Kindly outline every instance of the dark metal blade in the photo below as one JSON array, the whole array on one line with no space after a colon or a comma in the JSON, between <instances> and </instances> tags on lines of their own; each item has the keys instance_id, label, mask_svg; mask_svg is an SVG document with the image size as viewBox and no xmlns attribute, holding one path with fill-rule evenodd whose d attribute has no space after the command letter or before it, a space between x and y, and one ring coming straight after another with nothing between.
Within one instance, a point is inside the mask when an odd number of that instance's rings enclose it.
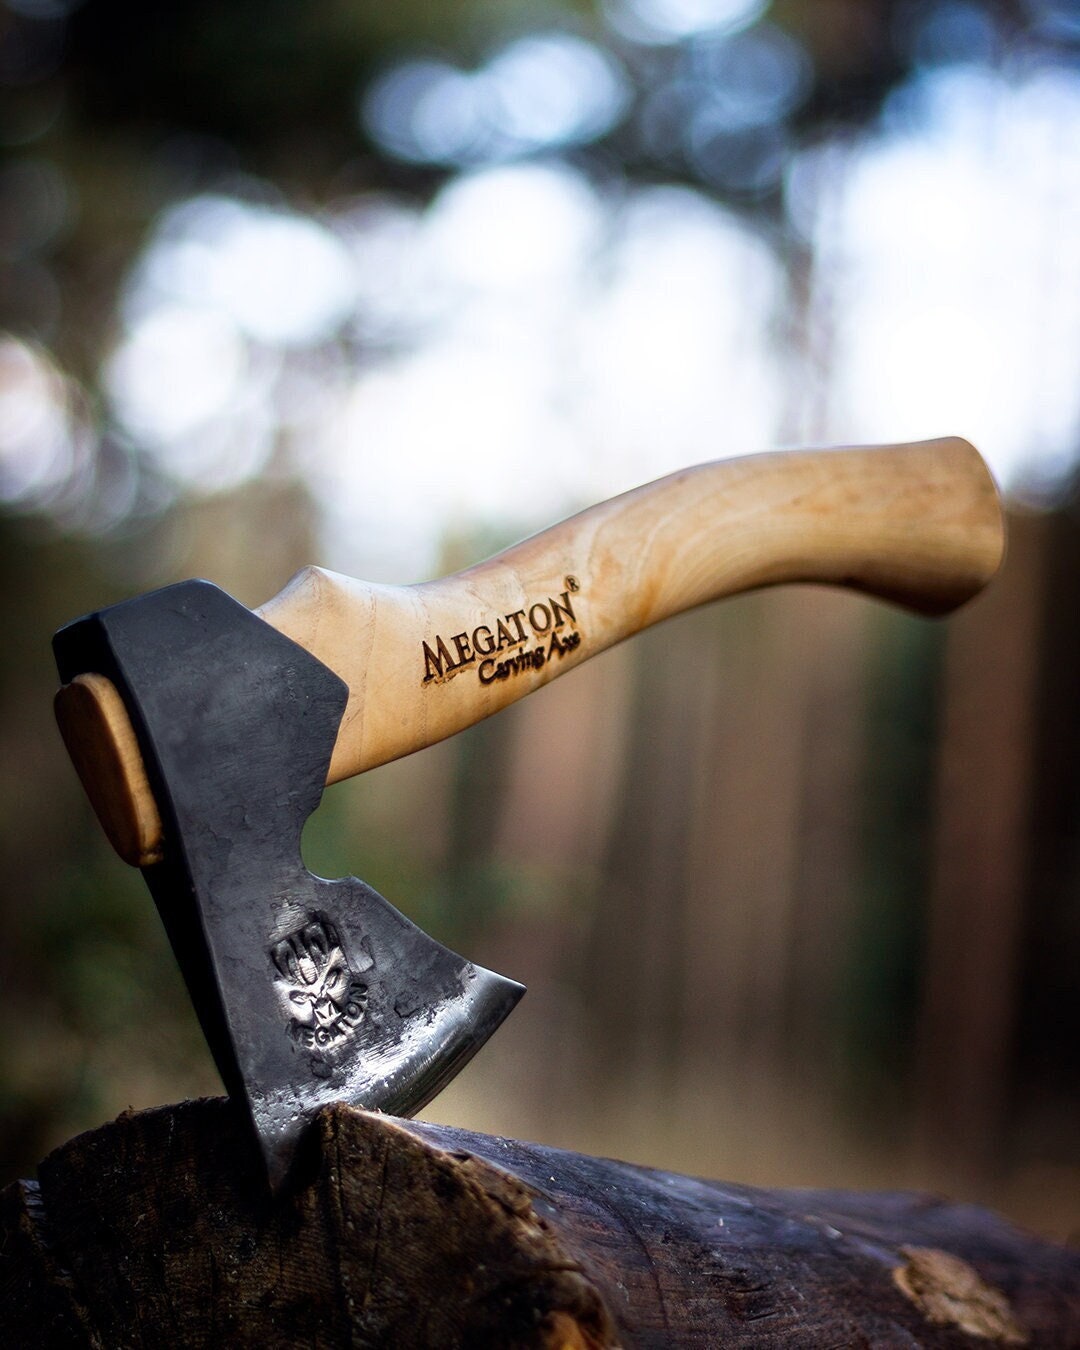
<instances>
[{"instance_id":1,"label":"dark metal blade","mask_svg":"<svg viewBox=\"0 0 1080 1350\"><path fill-rule=\"evenodd\" d=\"M335 1100L407 1116L427 1103L484 1043L525 992L521 985L471 964L432 939L355 877L331 882L313 876L300 859L300 832L319 800L348 690L341 680L308 653L207 582L186 582L101 612L61 631L55 642L62 680L96 669L117 684L131 716L166 830L166 861L144 871L226 1085L250 1110L274 1187L283 1179L300 1132L316 1110Z\"/></svg>"}]
</instances>

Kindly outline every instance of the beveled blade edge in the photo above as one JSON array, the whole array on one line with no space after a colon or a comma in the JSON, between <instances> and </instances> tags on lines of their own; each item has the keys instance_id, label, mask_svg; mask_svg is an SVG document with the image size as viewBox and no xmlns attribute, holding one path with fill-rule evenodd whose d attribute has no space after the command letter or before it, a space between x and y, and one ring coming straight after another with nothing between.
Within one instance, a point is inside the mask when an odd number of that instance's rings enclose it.
<instances>
[{"instance_id":1,"label":"beveled blade edge","mask_svg":"<svg viewBox=\"0 0 1080 1350\"><path fill-rule=\"evenodd\" d=\"M484 968L463 961L460 996L442 1002L436 1010L427 1010L407 1052L401 1056L391 1072L371 1076L346 1091L336 1090L317 1100L307 1096L301 1099L284 1088L264 1095L247 1083L247 1102L266 1166L271 1190L278 1192L289 1172L301 1136L319 1110L338 1102L364 1109L409 1118L430 1102L479 1051L524 995L526 986Z\"/></svg>"},{"instance_id":2,"label":"beveled blade edge","mask_svg":"<svg viewBox=\"0 0 1080 1350\"><path fill-rule=\"evenodd\" d=\"M428 1056L428 1063L422 1069L417 1059L416 1071L408 1082L387 1081L385 1093L376 1108L386 1113L409 1118L433 1100L479 1051L515 1007L527 990L523 984L468 962L465 972L465 992L453 1025L443 1029L443 1039L437 1054Z\"/></svg>"}]
</instances>

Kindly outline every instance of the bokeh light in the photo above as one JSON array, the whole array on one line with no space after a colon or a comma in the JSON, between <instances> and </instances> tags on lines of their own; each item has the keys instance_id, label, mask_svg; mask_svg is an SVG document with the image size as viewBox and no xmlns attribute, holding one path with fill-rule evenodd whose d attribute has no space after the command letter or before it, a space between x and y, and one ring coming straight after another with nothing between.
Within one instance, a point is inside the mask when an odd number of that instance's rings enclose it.
<instances>
[{"instance_id":1,"label":"bokeh light","mask_svg":"<svg viewBox=\"0 0 1080 1350\"><path fill-rule=\"evenodd\" d=\"M501 164L454 175L424 209L384 191L343 198L319 218L221 195L190 198L168 213L133 271L124 302L129 331L109 362L107 384L118 425L168 477L210 491L245 480L282 448L281 427L301 427L287 442L290 461L312 482L335 563L387 578L433 569L443 532L518 519L525 526L688 462L761 448L790 434L780 412L806 400L792 384L807 372L776 344L788 296L783 257L756 231L688 187L608 193L566 164L549 160ZM777 124L804 94L809 71L802 48L764 26L687 51L687 69L716 80L683 125L702 176L749 190L785 179L787 211L828 278L833 362L814 434L842 440L893 440L959 430L977 440L1006 484L1058 482L1071 460L1078 415L1074 376L1080 345L1071 286L1048 287L1041 239L1049 213L1069 219L1080 198L1076 159L1056 129L1080 119L1080 80L1066 69L1012 80L960 63L930 68L888 108L878 134L853 145L839 138L795 155ZM1059 244L1053 266L1059 279L1080 276L1079 250ZM346 349L367 353L350 376ZM295 376L300 352L314 356Z\"/></svg>"},{"instance_id":2,"label":"bokeh light","mask_svg":"<svg viewBox=\"0 0 1080 1350\"><path fill-rule=\"evenodd\" d=\"M905 120L854 152L837 210L815 242L837 277L841 298L835 378L836 423L867 439L928 436L947 428L961 429L978 443L1003 481L1012 487L1060 482L1074 460L1080 417L1080 316L1074 298L1080 291L1080 231L1067 223L1080 221L1080 145L1062 129L1080 121L1080 77L1063 69L1016 81L956 66L924 78L918 91L919 111L910 102Z\"/></svg>"},{"instance_id":3,"label":"bokeh light","mask_svg":"<svg viewBox=\"0 0 1080 1350\"><path fill-rule=\"evenodd\" d=\"M354 306L352 269L347 251L331 232L310 216L221 196L194 197L169 212L164 218L128 292L125 310L132 316L164 299L201 307L223 315L254 341L281 346L305 346L325 339L344 323Z\"/></svg>"},{"instance_id":4,"label":"bokeh light","mask_svg":"<svg viewBox=\"0 0 1080 1350\"><path fill-rule=\"evenodd\" d=\"M23 344L7 339L0 348L0 429L0 488L6 500L17 500L55 478L58 469L66 472L67 429L61 380L46 359Z\"/></svg>"},{"instance_id":5,"label":"bokeh light","mask_svg":"<svg viewBox=\"0 0 1080 1350\"><path fill-rule=\"evenodd\" d=\"M768 0L609 0L607 13L614 27L625 36L637 42L666 44L701 33L731 32L747 26L762 16L768 8Z\"/></svg>"},{"instance_id":6,"label":"bokeh light","mask_svg":"<svg viewBox=\"0 0 1080 1350\"><path fill-rule=\"evenodd\" d=\"M445 61L410 60L392 68L365 90L361 108L361 118L369 133L385 152L400 159L421 163L463 164L481 156L487 144L488 129L485 123L481 97L475 77Z\"/></svg>"},{"instance_id":7,"label":"bokeh light","mask_svg":"<svg viewBox=\"0 0 1080 1350\"><path fill-rule=\"evenodd\" d=\"M268 453L273 431L270 413L264 401L269 382L249 356L240 331L221 313L168 303L146 314L111 359L105 377L117 423L165 474L190 489L213 490L237 484L258 470Z\"/></svg>"},{"instance_id":8,"label":"bokeh light","mask_svg":"<svg viewBox=\"0 0 1080 1350\"><path fill-rule=\"evenodd\" d=\"M628 80L613 54L570 32L537 32L516 39L497 49L483 66L469 72L443 60L413 59L388 69L364 92L360 116L370 135L388 154L416 163L463 165L514 158L534 152L587 143L605 134L620 120L630 100Z\"/></svg>"},{"instance_id":9,"label":"bokeh light","mask_svg":"<svg viewBox=\"0 0 1080 1350\"><path fill-rule=\"evenodd\" d=\"M568 33L553 32L528 35L508 44L492 57L481 77L487 88L493 123L524 150L585 143L606 133L620 119L629 101L628 81L612 55L591 43Z\"/></svg>"},{"instance_id":10,"label":"bokeh light","mask_svg":"<svg viewBox=\"0 0 1080 1350\"><path fill-rule=\"evenodd\" d=\"M1003 45L1003 37L995 15L983 5L970 0L953 0L946 4L916 5L910 10L903 28L905 40L917 65L928 67L959 63L990 64L999 58Z\"/></svg>"},{"instance_id":11,"label":"bokeh light","mask_svg":"<svg viewBox=\"0 0 1080 1350\"><path fill-rule=\"evenodd\" d=\"M688 44L684 66L687 76L702 85L699 109L716 127L732 132L776 124L794 111L810 91L813 70L807 51L797 40L774 25L763 23L746 32L717 39L704 39Z\"/></svg>"},{"instance_id":12,"label":"bokeh light","mask_svg":"<svg viewBox=\"0 0 1080 1350\"><path fill-rule=\"evenodd\" d=\"M691 461L747 451L774 438L779 394L770 327L782 301L782 273L768 246L733 216L690 189L655 188L611 198L567 166L536 163L493 167L453 179L422 213L383 195L343 202L326 229L349 266L300 375L296 336L318 332L309 315L281 331L277 346L258 317L263 291L272 289L261 232L240 230L248 206L198 198L171 211L134 271L127 295L128 332L109 359L106 381L116 422L159 471L181 484L207 491L239 483L263 466L282 424L302 424L302 435L290 439L289 457L311 484L323 513L325 544L336 566L389 578L433 569L446 527L495 529L508 519L527 527ZM364 343L369 354L351 376L330 338L346 318L351 340ZM339 296L351 297L350 316L337 307Z\"/></svg>"}]
</instances>

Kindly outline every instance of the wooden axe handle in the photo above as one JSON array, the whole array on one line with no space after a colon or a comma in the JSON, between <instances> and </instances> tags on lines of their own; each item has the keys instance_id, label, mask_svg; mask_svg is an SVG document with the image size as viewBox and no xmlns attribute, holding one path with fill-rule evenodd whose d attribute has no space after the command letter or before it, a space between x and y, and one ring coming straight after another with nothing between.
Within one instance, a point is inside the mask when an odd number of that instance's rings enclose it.
<instances>
[{"instance_id":1,"label":"wooden axe handle","mask_svg":"<svg viewBox=\"0 0 1080 1350\"><path fill-rule=\"evenodd\" d=\"M848 586L925 614L945 614L976 594L997 570L1005 544L1002 514L994 482L976 450L964 440L950 438L891 447L773 453L707 464L671 475L584 511L476 566L438 581L403 587L373 585L309 567L256 613L306 648L347 682L350 693L327 780L338 781L443 739L505 707L589 657L673 614L721 597L783 582L820 582ZM89 676L91 688L58 696L58 716L78 767L91 739L90 766L79 771L120 855L140 865L161 855L160 827L119 698L102 689L102 676ZM103 756L114 762L103 774L93 767Z\"/></svg>"}]
</instances>

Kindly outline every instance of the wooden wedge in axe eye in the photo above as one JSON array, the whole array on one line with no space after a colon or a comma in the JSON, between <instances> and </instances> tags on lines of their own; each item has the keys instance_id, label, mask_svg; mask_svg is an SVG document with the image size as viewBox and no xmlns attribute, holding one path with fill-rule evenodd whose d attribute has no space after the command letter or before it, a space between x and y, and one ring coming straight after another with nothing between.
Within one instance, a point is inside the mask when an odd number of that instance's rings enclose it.
<instances>
[{"instance_id":1,"label":"wooden wedge in axe eye","mask_svg":"<svg viewBox=\"0 0 1080 1350\"><path fill-rule=\"evenodd\" d=\"M789 581L844 585L930 616L947 613L976 594L995 572L1003 552L1003 522L995 486L979 455L967 442L953 438L891 447L773 453L692 467L603 503L453 576L416 586L376 586L308 567L259 610L251 612L205 581L184 582L81 618L58 632L54 644L62 682L55 706L64 739L105 830L122 858L144 870L228 1091L248 1105L273 1187L282 1182L303 1126L319 1108L335 1100L407 1116L424 1106L490 1036L524 992L522 986L468 962L429 938L362 881L317 879L302 863L299 837L325 786L431 744L494 713L606 648L677 612L735 593Z\"/></svg>"}]
</instances>

